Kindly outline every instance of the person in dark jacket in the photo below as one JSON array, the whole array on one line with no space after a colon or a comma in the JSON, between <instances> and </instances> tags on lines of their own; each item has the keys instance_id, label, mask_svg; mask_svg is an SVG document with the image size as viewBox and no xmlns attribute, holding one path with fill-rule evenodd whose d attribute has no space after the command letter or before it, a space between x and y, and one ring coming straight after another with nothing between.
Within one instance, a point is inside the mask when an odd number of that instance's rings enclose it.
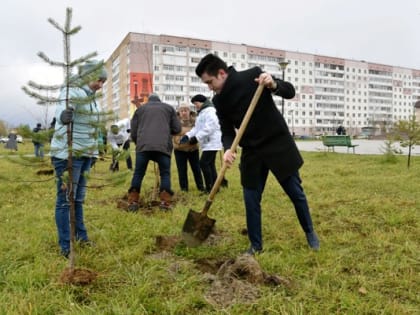
<instances>
[{"instance_id":1,"label":"person in dark jacket","mask_svg":"<svg viewBox=\"0 0 420 315\"><path fill-rule=\"evenodd\" d=\"M33 133L33 136L32 141L34 145L34 151L35 157L41 158L41 160L44 156L44 145L42 137L39 132L42 130L42 126L41 123L37 123L36 127L32 129Z\"/></svg>"},{"instance_id":2,"label":"person in dark jacket","mask_svg":"<svg viewBox=\"0 0 420 315\"><path fill-rule=\"evenodd\" d=\"M15 131L12 131L8 136L8 140L5 145L5 148L8 149L16 151L18 151L17 140L17 135Z\"/></svg>"},{"instance_id":3,"label":"person in dark jacket","mask_svg":"<svg viewBox=\"0 0 420 315\"><path fill-rule=\"evenodd\" d=\"M252 255L263 251L263 245L261 227L261 199L269 171L273 174L294 205L301 226L305 233L307 241L310 247L315 250L319 250L319 240L314 230L306 196L302 187L298 170L303 164L303 160L291 135L284 118L275 105L272 94L288 99L295 97L295 90L292 84L284 81L264 72L258 66L238 73L233 67L228 67L226 63L216 55L209 54L202 58L196 68L196 73L201 79L216 94L213 99L221 127L223 145L225 149L224 162L231 167L236 157L236 152L232 152L230 148L236 133L234 129L239 129L246 111L259 84L263 84L265 87L239 144L242 148L241 160L239 165L245 206L248 235L251 244L247 253Z\"/></svg>"},{"instance_id":4,"label":"person in dark jacket","mask_svg":"<svg viewBox=\"0 0 420 315\"><path fill-rule=\"evenodd\" d=\"M135 168L131 184L128 193L128 211L137 211L139 208L139 195L141 190L141 186L148 164L150 160L157 162L159 167L160 177L160 208L164 210L170 209L173 192L171 189L170 169L171 163L171 155L173 147L172 142L172 136L181 132L181 125L177 117L175 109L170 105L162 102L156 94L150 94L148 102L137 109L131 121L131 137L136 146L136 157Z\"/></svg>"}]
</instances>

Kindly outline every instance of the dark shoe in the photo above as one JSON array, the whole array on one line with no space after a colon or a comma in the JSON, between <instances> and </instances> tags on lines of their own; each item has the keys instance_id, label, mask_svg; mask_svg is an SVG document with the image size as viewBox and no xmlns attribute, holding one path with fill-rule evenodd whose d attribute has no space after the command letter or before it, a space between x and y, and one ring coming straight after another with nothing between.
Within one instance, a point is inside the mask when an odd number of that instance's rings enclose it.
<instances>
[{"instance_id":1,"label":"dark shoe","mask_svg":"<svg viewBox=\"0 0 420 315\"><path fill-rule=\"evenodd\" d=\"M90 240L79 240L80 247L96 247L96 243Z\"/></svg>"},{"instance_id":2,"label":"dark shoe","mask_svg":"<svg viewBox=\"0 0 420 315\"><path fill-rule=\"evenodd\" d=\"M128 205L127 211L130 212L137 212L139 209L139 204L137 203L132 203Z\"/></svg>"},{"instance_id":3,"label":"dark shoe","mask_svg":"<svg viewBox=\"0 0 420 315\"><path fill-rule=\"evenodd\" d=\"M317 235L315 231L311 231L313 232L306 233L306 236L308 244L313 250L318 251L320 248L320 243Z\"/></svg>"},{"instance_id":4,"label":"dark shoe","mask_svg":"<svg viewBox=\"0 0 420 315\"><path fill-rule=\"evenodd\" d=\"M211 190L203 189L205 190L200 191L200 196L207 195L209 195Z\"/></svg>"},{"instance_id":5,"label":"dark shoe","mask_svg":"<svg viewBox=\"0 0 420 315\"><path fill-rule=\"evenodd\" d=\"M258 249L260 250L253 248L252 246L243 254L254 256L262 253L263 251L262 249Z\"/></svg>"},{"instance_id":6,"label":"dark shoe","mask_svg":"<svg viewBox=\"0 0 420 315\"><path fill-rule=\"evenodd\" d=\"M66 258L67 259L68 259L70 254L70 250L61 250L60 254Z\"/></svg>"}]
</instances>

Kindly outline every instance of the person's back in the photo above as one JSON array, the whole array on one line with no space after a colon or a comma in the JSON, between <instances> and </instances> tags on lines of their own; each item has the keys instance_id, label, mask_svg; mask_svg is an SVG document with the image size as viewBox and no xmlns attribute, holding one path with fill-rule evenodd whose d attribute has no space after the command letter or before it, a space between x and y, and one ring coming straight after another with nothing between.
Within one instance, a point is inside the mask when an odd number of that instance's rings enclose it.
<instances>
[{"instance_id":1,"label":"person's back","mask_svg":"<svg viewBox=\"0 0 420 315\"><path fill-rule=\"evenodd\" d=\"M174 108L168 104L161 102L159 98L151 95L148 102L137 109L131 122L131 136L136 145L136 151L157 151L165 154L170 155L172 150L172 135L179 133L181 129L180 123L177 118Z\"/></svg>"},{"instance_id":2,"label":"person's back","mask_svg":"<svg viewBox=\"0 0 420 315\"><path fill-rule=\"evenodd\" d=\"M136 144L136 163L131 185L128 191L128 211L137 211L139 208L139 196L143 179L147 168L148 162L151 160L158 163L160 176L160 209L165 210L170 209L173 192L171 188L170 170L172 147L172 136L181 132L181 125L178 119L174 108L166 103L162 103L157 95L151 94L149 98L148 102L137 109L131 122L131 135L132 139Z\"/></svg>"},{"instance_id":3,"label":"person's back","mask_svg":"<svg viewBox=\"0 0 420 315\"><path fill-rule=\"evenodd\" d=\"M35 144L43 143L42 142L39 135L36 135L42 130L41 125L39 122L36 127L34 127L32 131L33 133L32 142Z\"/></svg>"},{"instance_id":4,"label":"person's back","mask_svg":"<svg viewBox=\"0 0 420 315\"><path fill-rule=\"evenodd\" d=\"M43 144L44 140L43 139L43 135L41 135L40 131L42 130L42 126L39 122L34 129L33 127L32 141L34 145L34 153L36 157L40 157L42 158L44 157Z\"/></svg>"},{"instance_id":5,"label":"person's back","mask_svg":"<svg viewBox=\"0 0 420 315\"><path fill-rule=\"evenodd\" d=\"M8 140L5 145L5 148L8 149L17 151L18 150L17 145L17 137L16 133L13 132L8 135Z\"/></svg>"},{"instance_id":6,"label":"person's back","mask_svg":"<svg viewBox=\"0 0 420 315\"><path fill-rule=\"evenodd\" d=\"M42 131L41 124L38 123L36 127L33 128L33 132L36 133L38 133L41 129Z\"/></svg>"}]
</instances>

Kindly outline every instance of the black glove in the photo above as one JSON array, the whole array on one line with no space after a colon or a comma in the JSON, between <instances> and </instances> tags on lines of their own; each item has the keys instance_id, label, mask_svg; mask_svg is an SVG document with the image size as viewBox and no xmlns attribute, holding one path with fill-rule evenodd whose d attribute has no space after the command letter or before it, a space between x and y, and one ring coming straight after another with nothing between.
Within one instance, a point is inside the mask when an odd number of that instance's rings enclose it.
<instances>
[{"instance_id":1,"label":"black glove","mask_svg":"<svg viewBox=\"0 0 420 315\"><path fill-rule=\"evenodd\" d=\"M193 145L198 143L198 141L196 137L194 136L189 139L189 144Z\"/></svg>"},{"instance_id":2,"label":"black glove","mask_svg":"<svg viewBox=\"0 0 420 315\"><path fill-rule=\"evenodd\" d=\"M74 113L74 109L70 107L61 112L60 117L61 122L65 125L66 125L72 122L73 121Z\"/></svg>"},{"instance_id":3,"label":"black glove","mask_svg":"<svg viewBox=\"0 0 420 315\"><path fill-rule=\"evenodd\" d=\"M190 139L189 138L187 135L183 135L185 136L182 136L179 142L179 144L184 144L188 143Z\"/></svg>"}]
</instances>

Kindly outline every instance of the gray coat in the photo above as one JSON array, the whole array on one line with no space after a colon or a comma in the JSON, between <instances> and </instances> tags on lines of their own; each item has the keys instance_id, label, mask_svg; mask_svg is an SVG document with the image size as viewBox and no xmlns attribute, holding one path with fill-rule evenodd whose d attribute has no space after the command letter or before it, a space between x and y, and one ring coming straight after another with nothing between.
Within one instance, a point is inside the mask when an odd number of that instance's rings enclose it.
<instances>
[{"instance_id":1,"label":"gray coat","mask_svg":"<svg viewBox=\"0 0 420 315\"><path fill-rule=\"evenodd\" d=\"M131 138L136 144L136 151L142 152L147 151L155 151L170 155L173 149L172 136L181 132L181 125L177 117L175 109L168 104L162 102L156 97L150 97L148 102L137 109L131 121Z\"/></svg>"}]
</instances>

